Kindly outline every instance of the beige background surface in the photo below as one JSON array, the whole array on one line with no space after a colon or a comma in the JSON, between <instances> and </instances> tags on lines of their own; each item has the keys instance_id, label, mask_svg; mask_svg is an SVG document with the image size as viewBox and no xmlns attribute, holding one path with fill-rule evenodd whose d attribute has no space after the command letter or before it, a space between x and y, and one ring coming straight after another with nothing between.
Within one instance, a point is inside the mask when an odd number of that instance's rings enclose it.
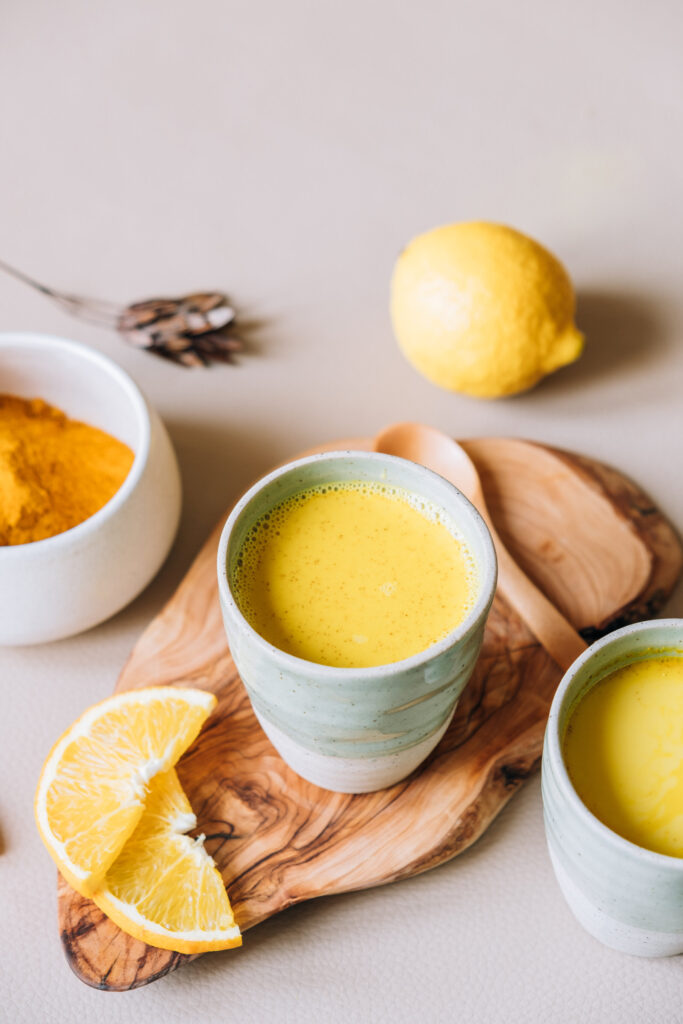
<instances>
[{"instance_id":1,"label":"beige background surface","mask_svg":"<svg viewBox=\"0 0 683 1024\"><path fill-rule=\"evenodd\" d=\"M574 0L367 2L121 0L110 4L5 0L0 11L0 209L0 255L57 285L123 300L202 287L226 288L260 325L239 368L187 373L127 348L114 337L71 321L17 283L0 279L0 328L46 330L86 341L116 358L144 388L170 427L182 468L186 500L178 543L160 576L129 609L87 635L46 647L0 651L0 1020L22 1024L59 1021L305 1021L682 1022L683 961L635 961L602 948L582 932L561 901L544 848L538 779L527 786L472 851L425 876L387 888L299 907L253 930L238 953L211 955L145 990L113 996L87 989L67 970L57 938L53 869L32 825L31 800L40 765L52 741L86 705L108 694L137 635L172 592L211 525L246 483L278 460L324 439L370 433L391 420L419 417L456 435L507 434L539 439L597 455L633 475L683 527L682 447L683 303L681 284L681 7L675 0ZM439 222L476 218L505 220L540 238L566 262L579 288L579 322L589 338L585 358L526 396L485 404L440 392L410 370L393 344L387 313L387 286L393 260L407 238ZM683 615L681 591L670 612Z\"/></svg>"}]
</instances>

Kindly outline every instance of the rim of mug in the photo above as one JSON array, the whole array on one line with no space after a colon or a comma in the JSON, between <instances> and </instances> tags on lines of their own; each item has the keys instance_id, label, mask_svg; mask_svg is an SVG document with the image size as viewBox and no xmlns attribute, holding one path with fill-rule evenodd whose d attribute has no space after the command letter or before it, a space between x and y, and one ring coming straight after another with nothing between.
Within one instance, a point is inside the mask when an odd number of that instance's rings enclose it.
<instances>
[{"instance_id":1,"label":"rim of mug","mask_svg":"<svg viewBox=\"0 0 683 1024\"><path fill-rule=\"evenodd\" d=\"M338 682L353 675L375 679L400 671L413 669L438 656L458 641L464 639L476 628L482 614L487 615L495 594L497 575L497 561L492 539L483 519L475 507L457 487L438 474L417 463L384 453L349 449L306 456L286 463L267 474L248 489L235 505L222 529L217 556L218 585L221 598L235 615L257 646L293 668L313 667L316 678ZM281 476L311 464L328 461L333 462L350 457L393 465L408 463L416 472L435 478L454 492L455 498L470 517L481 538L488 555L485 566L479 566L480 577L478 594L474 604L463 620L444 637L408 658L369 667L346 667L332 666L310 661L284 651L269 642L253 628L241 611L234 597L228 580L227 555L232 530L239 517L258 494ZM457 519L442 503L435 501L457 525Z\"/></svg>"},{"instance_id":2,"label":"rim of mug","mask_svg":"<svg viewBox=\"0 0 683 1024\"><path fill-rule=\"evenodd\" d=\"M683 872L683 857L658 852L641 846L627 839L607 826L586 806L573 785L563 757L560 730L561 719L566 710L567 694L579 671L591 661L597 653L617 643L622 637L634 634L645 633L656 628L674 629L683 632L683 618L670 617L665 619L655 619L629 624L613 631L591 644L573 663L561 679L552 702L546 729L546 747L543 757L548 760L548 766L553 772L564 799L568 801L572 809L604 841L619 851L628 853L661 868L666 867ZM584 698L593 687L619 666L615 665L596 677L580 695L572 697L572 703ZM683 659L683 650L680 655Z\"/></svg>"},{"instance_id":3,"label":"rim of mug","mask_svg":"<svg viewBox=\"0 0 683 1024\"><path fill-rule=\"evenodd\" d=\"M49 355L59 349L103 371L107 376L116 383L129 401L138 426L139 441L130 470L120 487L104 505L89 517L69 529L43 539L23 544L0 546L0 561L53 554L59 549L83 538L95 531L124 504L137 485L150 455L151 423L149 410L143 394L130 376L111 358L81 342L46 333L17 331L0 333L0 361L4 350L25 350L34 349Z\"/></svg>"}]
</instances>

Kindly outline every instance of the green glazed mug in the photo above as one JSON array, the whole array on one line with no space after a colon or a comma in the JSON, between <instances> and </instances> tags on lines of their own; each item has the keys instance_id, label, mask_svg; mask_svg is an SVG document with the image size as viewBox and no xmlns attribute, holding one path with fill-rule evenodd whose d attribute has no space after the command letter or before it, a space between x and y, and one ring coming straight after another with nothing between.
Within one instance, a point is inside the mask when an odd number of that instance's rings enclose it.
<instances>
[{"instance_id":1,"label":"green glazed mug","mask_svg":"<svg viewBox=\"0 0 683 1024\"><path fill-rule=\"evenodd\" d=\"M496 558L489 531L476 510L459 490L436 474L412 462L379 453L345 451L311 456L282 466L259 481L237 502L224 527L219 544L217 564L220 602L229 646L259 722L281 756L300 776L327 789L350 793L369 792L394 784L412 772L436 746L449 725L460 695L474 668L496 586ZM277 504L310 487L353 481L379 482L417 494L439 507L454 533L463 539L473 558L478 574L476 599L469 613L446 637L405 660L368 668L338 668L306 661L275 648L252 628L238 607L230 585L233 568L245 538L254 523Z\"/></svg>"},{"instance_id":2,"label":"green glazed mug","mask_svg":"<svg viewBox=\"0 0 683 1024\"><path fill-rule=\"evenodd\" d=\"M652 657L671 656L683 657L683 619L649 620L624 627L595 642L574 662L561 681L553 701L546 730L542 766L542 787L546 838L555 875L571 911L588 932L608 946L633 955L657 957L683 953L683 858L668 856L636 845L605 826L584 804L572 784L563 756L563 739L573 707L595 685L618 668Z\"/></svg>"}]
</instances>

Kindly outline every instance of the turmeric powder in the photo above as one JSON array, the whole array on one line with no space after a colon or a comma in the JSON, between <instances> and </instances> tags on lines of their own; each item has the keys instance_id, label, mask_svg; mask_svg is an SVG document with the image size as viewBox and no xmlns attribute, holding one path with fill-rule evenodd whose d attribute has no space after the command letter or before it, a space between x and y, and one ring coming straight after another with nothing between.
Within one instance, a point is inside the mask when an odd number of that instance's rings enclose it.
<instances>
[{"instance_id":1,"label":"turmeric powder","mask_svg":"<svg viewBox=\"0 0 683 1024\"><path fill-rule=\"evenodd\" d=\"M25 544L44 539L68 530L91 516L113 497L124 481L133 463L134 453L128 446L100 429L70 419L62 412L41 399L25 399L9 395L0 395L0 546Z\"/></svg>"}]
</instances>

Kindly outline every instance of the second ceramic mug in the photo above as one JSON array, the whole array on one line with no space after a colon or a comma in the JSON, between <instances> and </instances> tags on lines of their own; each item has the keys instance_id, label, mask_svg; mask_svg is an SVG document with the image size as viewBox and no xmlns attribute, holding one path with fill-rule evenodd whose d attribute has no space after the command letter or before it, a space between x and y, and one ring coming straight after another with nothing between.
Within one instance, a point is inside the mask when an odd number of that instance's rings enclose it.
<instances>
[{"instance_id":1,"label":"second ceramic mug","mask_svg":"<svg viewBox=\"0 0 683 1024\"><path fill-rule=\"evenodd\" d=\"M490 535L479 514L459 490L439 476L412 462L386 455L366 452L337 452L305 458L279 468L254 485L235 506L223 529L218 550L218 579L221 608L231 652L262 727L282 757L299 775L327 789L350 793L370 792L393 784L413 771L435 747L448 727L460 695L474 668L496 584L496 558ZM370 668L340 668L309 662L279 650L258 634L241 614L228 581L247 532L262 515L297 492L320 485L353 481L380 482L418 494L441 508L459 530L474 559L479 573L477 597L471 611L445 638L408 659Z\"/></svg>"},{"instance_id":2,"label":"second ceramic mug","mask_svg":"<svg viewBox=\"0 0 683 1024\"><path fill-rule=\"evenodd\" d=\"M573 708L597 683L619 668L652 657L683 656L683 618L644 621L618 629L595 643L571 665L556 691L546 730L542 766L542 786L546 839L555 874L568 905L586 930L605 945L633 955L656 957L683 954L683 858L664 855L636 845L604 825L581 800L570 779L563 755L564 736Z\"/></svg>"}]
</instances>

